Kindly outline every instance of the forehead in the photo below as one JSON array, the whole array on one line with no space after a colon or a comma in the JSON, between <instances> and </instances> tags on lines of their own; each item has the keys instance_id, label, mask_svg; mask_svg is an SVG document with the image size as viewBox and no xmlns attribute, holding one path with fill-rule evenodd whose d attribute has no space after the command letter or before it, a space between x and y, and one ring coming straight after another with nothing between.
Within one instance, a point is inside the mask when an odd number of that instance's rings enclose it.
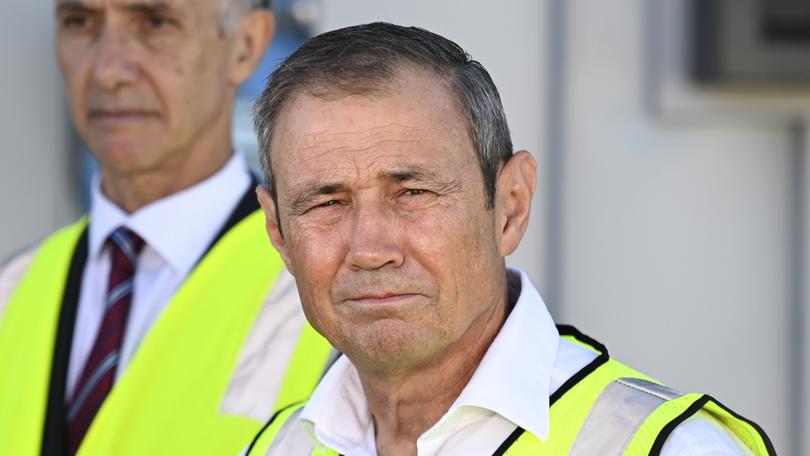
<instances>
[{"instance_id":1,"label":"forehead","mask_svg":"<svg viewBox=\"0 0 810 456\"><path fill-rule=\"evenodd\" d=\"M134 7L146 7L156 10L188 10L204 8L219 4L223 0L55 0L56 9L75 7L79 7L104 10L105 9L117 9L128 10Z\"/></svg>"},{"instance_id":2,"label":"forehead","mask_svg":"<svg viewBox=\"0 0 810 456\"><path fill-rule=\"evenodd\" d=\"M474 149L455 97L443 82L432 75L409 70L399 77L390 90L367 96L357 95L323 98L300 94L293 96L286 104L278 120L271 144L274 173L277 181L295 181L322 174L338 174L342 170L351 170L357 174L367 170L370 175L378 175L380 168L408 164L431 167L438 171L462 162L475 161Z\"/></svg>"}]
</instances>

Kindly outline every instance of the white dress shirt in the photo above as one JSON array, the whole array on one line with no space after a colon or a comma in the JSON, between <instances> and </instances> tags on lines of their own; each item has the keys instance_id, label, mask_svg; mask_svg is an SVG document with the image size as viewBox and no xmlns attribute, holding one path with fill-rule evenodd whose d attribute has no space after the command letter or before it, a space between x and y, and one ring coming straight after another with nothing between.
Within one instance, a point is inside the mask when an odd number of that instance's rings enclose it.
<instances>
[{"instance_id":1,"label":"white dress shirt","mask_svg":"<svg viewBox=\"0 0 810 456\"><path fill-rule=\"evenodd\" d=\"M518 425L542 440L549 436L549 395L597 356L593 351L560 337L555 325L540 296L525 274L520 272L522 287L520 296L506 321L463 391L442 418L416 440L418 455L491 455ZM346 456L376 456L374 427L357 371L345 355L331 367L300 414L298 425L303 425L316 447L328 447ZM677 427L668 439L662 451L662 456L732 455L749 454L742 443L725 431L723 425L706 414L698 414Z\"/></svg>"},{"instance_id":2,"label":"white dress shirt","mask_svg":"<svg viewBox=\"0 0 810 456\"><path fill-rule=\"evenodd\" d=\"M177 290L202 256L247 190L251 181L248 168L240 153L234 153L230 160L212 176L188 188L152 203L131 214L126 213L103 194L98 175L93 179L88 237L88 255L81 286L68 371L66 398L71 397L94 343L101 324L111 264L110 247L105 243L110 234L119 227L127 227L144 239L146 244L137 262L131 306L116 375L116 381L125 370L141 342Z\"/></svg>"}]
</instances>

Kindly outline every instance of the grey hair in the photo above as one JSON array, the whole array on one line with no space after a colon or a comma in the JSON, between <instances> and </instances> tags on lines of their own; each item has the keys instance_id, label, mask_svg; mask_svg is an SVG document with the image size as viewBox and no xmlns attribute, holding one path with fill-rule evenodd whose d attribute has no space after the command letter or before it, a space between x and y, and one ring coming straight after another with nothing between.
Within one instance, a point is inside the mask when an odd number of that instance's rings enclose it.
<instances>
[{"instance_id":1,"label":"grey hair","mask_svg":"<svg viewBox=\"0 0 810 456\"><path fill-rule=\"evenodd\" d=\"M227 35L234 31L240 19L249 12L255 9L263 7L269 8L269 0L219 0L219 19L220 25Z\"/></svg>"},{"instance_id":2,"label":"grey hair","mask_svg":"<svg viewBox=\"0 0 810 456\"><path fill-rule=\"evenodd\" d=\"M271 157L271 142L273 131L280 114L292 97L302 93L321 98L332 98L343 95L373 95L390 91L404 65L412 65L432 72L445 83L457 99L460 110L466 118L467 129L478 159L485 187L487 209L494 208L497 176L501 168L513 155L511 138L499 94L490 76L482 65L473 59L457 44L441 36L423 29L379 22L344 28L324 33L308 40L273 72L264 91L254 106L254 126L258 136L261 163L269 192L274 201L278 202Z\"/></svg>"}]
</instances>

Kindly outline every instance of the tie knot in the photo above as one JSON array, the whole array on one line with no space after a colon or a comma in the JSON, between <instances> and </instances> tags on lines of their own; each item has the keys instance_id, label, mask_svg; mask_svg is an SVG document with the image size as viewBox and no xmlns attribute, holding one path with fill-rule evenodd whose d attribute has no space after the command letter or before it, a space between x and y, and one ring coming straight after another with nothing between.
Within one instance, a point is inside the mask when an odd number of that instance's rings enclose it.
<instances>
[{"instance_id":1,"label":"tie knot","mask_svg":"<svg viewBox=\"0 0 810 456\"><path fill-rule=\"evenodd\" d=\"M138 235L126 227L118 227L110 236L110 240L114 251L122 253L125 258L131 263L134 264L145 244L145 241Z\"/></svg>"}]
</instances>

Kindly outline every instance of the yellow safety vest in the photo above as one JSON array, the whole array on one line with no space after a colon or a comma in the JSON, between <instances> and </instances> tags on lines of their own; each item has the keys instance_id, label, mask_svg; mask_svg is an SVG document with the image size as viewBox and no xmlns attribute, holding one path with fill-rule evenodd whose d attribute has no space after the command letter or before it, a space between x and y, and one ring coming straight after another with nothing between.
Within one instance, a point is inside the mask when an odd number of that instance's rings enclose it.
<instances>
[{"instance_id":1,"label":"yellow safety vest","mask_svg":"<svg viewBox=\"0 0 810 456\"><path fill-rule=\"evenodd\" d=\"M131 362L114 386L95 418L78 452L79 456L186 454L234 455L243 449L246 442L262 427L262 422L250 418L225 414L219 410L243 342L284 264L266 239L262 211L254 211L235 223L210 249L174 296L142 342ZM54 234L43 243L8 303L0 329L0 455L29 456L50 452L42 442L48 407L53 407L54 397L48 399L56 342L63 296L78 293L74 278L67 280L77 246L86 231L86 219ZM299 335L276 401L278 409L308 397L320 377L329 355L330 345L306 324ZM57 392L59 401L64 400L64 389Z\"/></svg>"},{"instance_id":2,"label":"yellow safety vest","mask_svg":"<svg viewBox=\"0 0 810 456\"><path fill-rule=\"evenodd\" d=\"M563 384L550 398L550 433L544 441L518 427L494 452L493 456L562 456L619 455L636 456L659 455L667 438L676 426L700 410L707 412L722 423L732 432L756 455L776 456L774 447L762 429L754 423L736 414L708 396L701 394L681 394L662 386L657 382L609 357L604 346L569 326L558 326L561 336L599 353L597 358ZM336 452L327 448L315 448L303 440L310 437L304 433L294 432L284 424L297 425L294 421L305 405L304 401L276 413L248 447L245 456L265 456L279 433L288 432L283 438L302 439L295 447L309 447L308 453L313 456L337 456Z\"/></svg>"}]
</instances>

